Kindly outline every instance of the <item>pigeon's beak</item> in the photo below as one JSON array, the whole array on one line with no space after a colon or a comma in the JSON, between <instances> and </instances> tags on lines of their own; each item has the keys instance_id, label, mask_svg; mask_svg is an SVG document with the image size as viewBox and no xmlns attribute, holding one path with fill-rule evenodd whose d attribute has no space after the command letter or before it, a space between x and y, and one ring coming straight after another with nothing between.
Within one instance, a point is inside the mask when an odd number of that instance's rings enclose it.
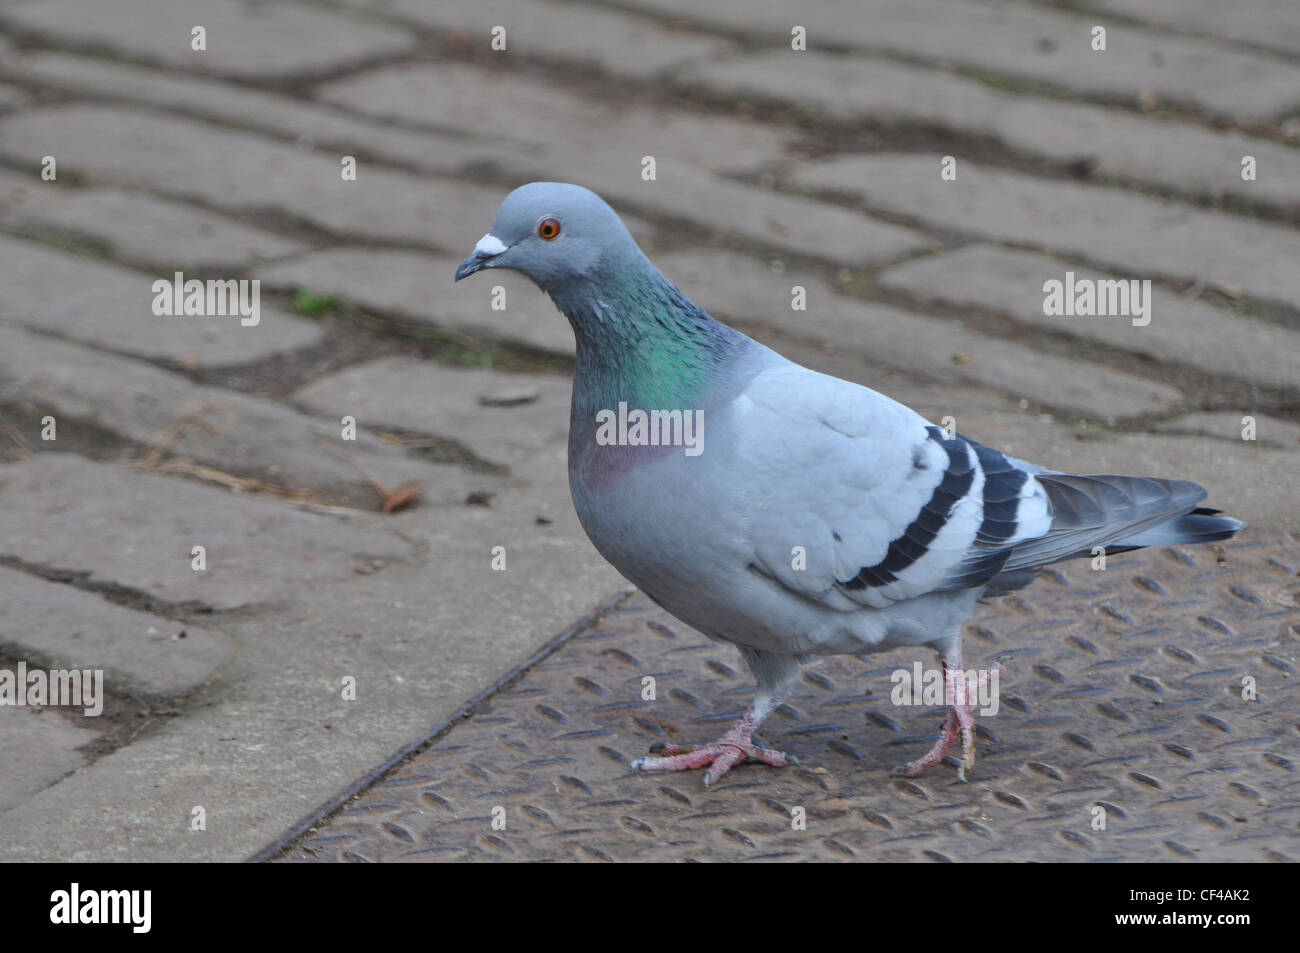
<instances>
[{"instance_id":1,"label":"pigeon's beak","mask_svg":"<svg viewBox=\"0 0 1300 953\"><path fill-rule=\"evenodd\" d=\"M481 238L470 255L459 265L454 279L458 281L487 267L491 267L491 263L494 259L507 250L508 246L489 232Z\"/></svg>"}]
</instances>

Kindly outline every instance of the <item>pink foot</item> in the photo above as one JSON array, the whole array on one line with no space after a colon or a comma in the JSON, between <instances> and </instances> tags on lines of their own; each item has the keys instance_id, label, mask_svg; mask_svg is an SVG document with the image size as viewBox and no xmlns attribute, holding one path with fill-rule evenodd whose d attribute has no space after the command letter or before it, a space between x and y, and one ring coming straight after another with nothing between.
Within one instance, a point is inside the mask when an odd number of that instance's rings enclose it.
<instances>
[{"instance_id":1,"label":"pink foot","mask_svg":"<svg viewBox=\"0 0 1300 953\"><path fill-rule=\"evenodd\" d=\"M895 768L892 773L908 777L914 777L926 771L941 761L956 740L959 730L962 737L963 760L958 771L959 779L964 782L966 771L973 768L975 756L974 733L974 725L969 706L951 706L942 727L940 736L930 751L920 758Z\"/></svg>"},{"instance_id":2,"label":"pink foot","mask_svg":"<svg viewBox=\"0 0 1300 953\"><path fill-rule=\"evenodd\" d=\"M944 660L946 691L949 707L939 738L929 752L920 758L894 768L891 773L909 777L917 776L940 762L955 742L959 732L962 740L962 760L958 768L958 779L965 783L967 772L973 770L975 759L974 720L971 712L973 707L965 697L958 698L956 680L964 677L960 667L960 655L954 661ZM989 670L988 675L1001 671L1003 659L999 658ZM982 686L986 675L981 673L980 682Z\"/></svg>"},{"instance_id":3,"label":"pink foot","mask_svg":"<svg viewBox=\"0 0 1300 953\"><path fill-rule=\"evenodd\" d=\"M667 744L657 744L650 749L652 754L665 756L639 758L632 762L633 768L645 771L684 771L710 766L703 779L706 787L718 780L734 766L744 760L780 767L798 761L793 756L758 746L752 740L754 725L746 714L716 743L698 746Z\"/></svg>"}]
</instances>

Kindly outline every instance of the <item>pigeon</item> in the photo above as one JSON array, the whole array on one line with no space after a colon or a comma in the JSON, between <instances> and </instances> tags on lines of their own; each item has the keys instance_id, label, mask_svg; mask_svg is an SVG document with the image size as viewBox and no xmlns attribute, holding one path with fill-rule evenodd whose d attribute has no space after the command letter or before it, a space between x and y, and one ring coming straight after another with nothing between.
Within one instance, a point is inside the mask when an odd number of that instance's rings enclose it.
<instances>
[{"instance_id":1,"label":"pigeon","mask_svg":"<svg viewBox=\"0 0 1300 953\"><path fill-rule=\"evenodd\" d=\"M981 600L1027 586L1041 567L1064 559L1152 546L1225 540L1245 524L1200 505L1207 491L1187 480L1063 473L1014 458L933 423L881 393L801 366L705 313L659 272L605 200L579 185L534 181L506 195L490 228L455 272L456 281L487 269L512 269L530 278L570 321L577 341L567 456L571 495L583 528L600 554L658 605L711 639L735 644L757 681L751 706L714 744L659 744L632 765L648 772L706 768L706 787L743 761L782 767L795 759L761 744L754 734L767 716L790 696L803 661L819 655L873 653L902 646L933 647L942 661L947 711L938 739L926 754L893 770L912 777L938 764L960 737L959 778L964 781L975 762L974 720L963 667L961 628Z\"/></svg>"}]
</instances>

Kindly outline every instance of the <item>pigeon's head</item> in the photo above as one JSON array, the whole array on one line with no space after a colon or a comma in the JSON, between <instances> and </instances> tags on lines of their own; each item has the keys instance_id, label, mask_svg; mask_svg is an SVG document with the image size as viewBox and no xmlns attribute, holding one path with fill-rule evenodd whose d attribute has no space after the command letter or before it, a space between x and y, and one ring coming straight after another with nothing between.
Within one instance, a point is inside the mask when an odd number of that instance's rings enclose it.
<instances>
[{"instance_id":1,"label":"pigeon's head","mask_svg":"<svg viewBox=\"0 0 1300 953\"><path fill-rule=\"evenodd\" d=\"M502 202L491 228L456 271L456 281L488 268L508 268L525 274L548 292L577 279L590 278L603 263L611 263L628 256L640 256L640 251L616 213L596 194L578 185L536 181L513 190Z\"/></svg>"}]
</instances>

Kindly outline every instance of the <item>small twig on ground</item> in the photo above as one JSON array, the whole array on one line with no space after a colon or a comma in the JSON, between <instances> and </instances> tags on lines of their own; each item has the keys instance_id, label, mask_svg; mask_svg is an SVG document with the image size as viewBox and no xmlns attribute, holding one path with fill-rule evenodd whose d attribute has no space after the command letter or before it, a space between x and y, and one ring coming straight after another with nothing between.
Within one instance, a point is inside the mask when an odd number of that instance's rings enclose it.
<instances>
[{"instance_id":1,"label":"small twig on ground","mask_svg":"<svg viewBox=\"0 0 1300 953\"><path fill-rule=\"evenodd\" d=\"M380 499L382 512L391 513L403 508L417 504L423 496L423 483L419 481L409 481L390 490L380 483L373 473L352 455L330 443L322 441L322 445L348 462L361 472L366 482L376 493Z\"/></svg>"},{"instance_id":2,"label":"small twig on ground","mask_svg":"<svg viewBox=\"0 0 1300 953\"><path fill-rule=\"evenodd\" d=\"M212 436L220 436L224 433L219 427L203 419L204 415L210 412L215 412L227 419L232 419L233 415L230 411L207 402L181 416L169 430L151 446L149 452L140 462L140 466L146 469L154 469L162 457L189 427L196 425Z\"/></svg>"},{"instance_id":3,"label":"small twig on ground","mask_svg":"<svg viewBox=\"0 0 1300 953\"><path fill-rule=\"evenodd\" d=\"M310 489L293 489L270 483L254 478L238 476L182 458L176 458L149 467L153 472L194 477L238 490L251 490L269 493L295 500L310 500L313 494Z\"/></svg>"},{"instance_id":4,"label":"small twig on ground","mask_svg":"<svg viewBox=\"0 0 1300 953\"><path fill-rule=\"evenodd\" d=\"M33 452L30 444L19 429L14 425L5 425L0 431L6 434L20 449L22 458L30 457Z\"/></svg>"}]
</instances>

